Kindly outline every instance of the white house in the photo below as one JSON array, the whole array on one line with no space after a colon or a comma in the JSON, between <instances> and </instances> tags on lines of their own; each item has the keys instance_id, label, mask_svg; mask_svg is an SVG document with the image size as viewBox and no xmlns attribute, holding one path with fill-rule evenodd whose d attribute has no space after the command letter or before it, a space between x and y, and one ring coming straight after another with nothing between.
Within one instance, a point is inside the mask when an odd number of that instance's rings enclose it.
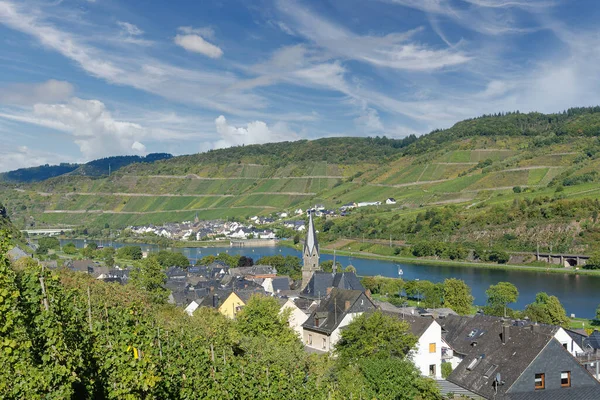
<instances>
[{"instance_id":1,"label":"white house","mask_svg":"<svg viewBox=\"0 0 600 400\"><path fill-rule=\"evenodd\" d=\"M296 215L300 215L303 214L304 211L300 208L298 209L296 209L295 212Z\"/></svg>"},{"instance_id":2,"label":"white house","mask_svg":"<svg viewBox=\"0 0 600 400\"><path fill-rule=\"evenodd\" d=\"M299 299L289 299L281 308L281 313L285 313L288 309L290 313L288 319L289 326L294 330L301 340L303 336L303 330L302 325L305 323L309 316L306 312L299 307L296 303Z\"/></svg>"},{"instance_id":3,"label":"white house","mask_svg":"<svg viewBox=\"0 0 600 400\"><path fill-rule=\"evenodd\" d=\"M341 329L348 325L358 316L367 311L375 310L376 306L361 290L349 290L333 288L326 297L321 302L302 325L303 331L303 341L305 346L315 351L324 352L334 351L335 345L339 340L341 335Z\"/></svg>"},{"instance_id":4,"label":"white house","mask_svg":"<svg viewBox=\"0 0 600 400\"><path fill-rule=\"evenodd\" d=\"M396 204L396 200L393 198L388 198L385 203L389 205L392 204Z\"/></svg>"},{"instance_id":5,"label":"white house","mask_svg":"<svg viewBox=\"0 0 600 400\"><path fill-rule=\"evenodd\" d=\"M411 315L394 312L393 314L386 312L386 314L394 315L396 317L404 320L410 324L411 333L418 338L415 348L410 351L408 355L412 360L423 376L426 376L437 379L442 379L441 369L442 357L442 350L445 345L442 339L442 328L436 320L429 316Z\"/></svg>"},{"instance_id":6,"label":"white house","mask_svg":"<svg viewBox=\"0 0 600 400\"><path fill-rule=\"evenodd\" d=\"M381 205L381 203L380 201L376 201L374 202L361 202L357 203L357 207L375 206L377 206Z\"/></svg>"}]
</instances>

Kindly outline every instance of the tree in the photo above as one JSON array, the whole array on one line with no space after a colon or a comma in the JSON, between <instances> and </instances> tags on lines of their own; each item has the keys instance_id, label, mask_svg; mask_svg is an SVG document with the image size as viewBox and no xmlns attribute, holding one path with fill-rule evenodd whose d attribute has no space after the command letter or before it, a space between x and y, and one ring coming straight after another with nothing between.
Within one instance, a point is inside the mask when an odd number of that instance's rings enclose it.
<instances>
[{"instance_id":1,"label":"tree","mask_svg":"<svg viewBox=\"0 0 600 400\"><path fill-rule=\"evenodd\" d=\"M250 257L245 256L241 256L238 261L237 267L249 267L254 265L254 262L252 258Z\"/></svg>"},{"instance_id":2,"label":"tree","mask_svg":"<svg viewBox=\"0 0 600 400\"><path fill-rule=\"evenodd\" d=\"M355 267L352 265L348 265L344 270L344 272L356 273L357 272Z\"/></svg>"},{"instance_id":3,"label":"tree","mask_svg":"<svg viewBox=\"0 0 600 400\"><path fill-rule=\"evenodd\" d=\"M132 270L130 280L132 285L147 292L154 303L165 303L168 297L168 291L164 286L167 280L167 276L164 272L162 267L154 256L141 261L138 266Z\"/></svg>"},{"instance_id":4,"label":"tree","mask_svg":"<svg viewBox=\"0 0 600 400\"><path fill-rule=\"evenodd\" d=\"M300 236L299 234L295 234L293 238L293 241L294 245L298 244L300 241Z\"/></svg>"},{"instance_id":5,"label":"tree","mask_svg":"<svg viewBox=\"0 0 600 400\"><path fill-rule=\"evenodd\" d=\"M491 285L486 291L487 301L487 305L485 308L485 313L493 315L504 316L506 313L507 304L516 302L519 295L518 289L512 283L506 282L500 282L496 285Z\"/></svg>"},{"instance_id":6,"label":"tree","mask_svg":"<svg viewBox=\"0 0 600 400\"><path fill-rule=\"evenodd\" d=\"M366 398L381 399L408 400L418 399L439 400L443 399L434 380L423 377L413 363L408 360L397 358L378 359L368 358L359 361L359 368L363 377L367 394Z\"/></svg>"},{"instance_id":7,"label":"tree","mask_svg":"<svg viewBox=\"0 0 600 400\"><path fill-rule=\"evenodd\" d=\"M328 260L320 263L320 266L323 272L333 272L333 262L332 260ZM342 267L341 263L337 262L336 263L336 269L337 273L342 271Z\"/></svg>"},{"instance_id":8,"label":"tree","mask_svg":"<svg viewBox=\"0 0 600 400\"><path fill-rule=\"evenodd\" d=\"M60 247L60 243L58 239L54 237L41 237L38 241L38 248L36 249L36 253L39 254L43 255L48 253L48 250L58 250Z\"/></svg>"},{"instance_id":9,"label":"tree","mask_svg":"<svg viewBox=\"0 0 600 400\"><path fill-rule=\"evenodd\" d=\"M470 313L474 298L471 294L471 288L462 280L451 278L444 281L444 305L450 308L461 315L466 315Z\"/></svg>"},{"instance_id":10,"label":"tree","mask_svg":"<svg viewBox=\"0 0 600 400\"><path fill-rule=\"evenodd\" d=\"M214 261L215 263L216 257L213 255L207 255L198 260L197 259L196 265L200 265L205 266L212 264Z\"/></svg>"},{"instance_id":11,"label":"tree","mask_svg":"<svg viewBox=\"0 0 600 400\"><path fill-rule=\"evenodd\" d=\"M584 267L586 269L600 269L600 252L596 252L588 259Z\"/></svg>"},{"instance_id":12,"label":"tree","mask_svg":"<svg viewBox=\"0 0 600 400\"><path fill-rule=\"evenodd\" d=\"M280 313L280 306L277 300L273 297L269 297L256 294L252 296L248 302L236 316L236 324L237 328L241 334L256 337L262 337L271 339L275 339L280 343L298 343L297 335L289 326L286 313Z\"/></svg>"},{"instance_id":13,"label":"tree","mask_svg":"<svg viewBox=\"0 0 600 400\"><path fill-rule=\"evenodd\" d=\"M408 323L393 316L385 315L380 311L376 311L372 313L364 313L357 317L342 331L340 339L336 345L335 351L339 358L345 362L355 361L369 357L382 358L396 357L403 358L408 352L417 343L417 338L410 333L410 327Z\"/></svg>"},{"instance_id":14,"label":"tree","mask_svg":"<svg viewBox=\"0 0 600 400\"><path fill-rule=\"evenodd\" d=\"M142 259L142 250L140 246L126 246L119 248L116 253L118 258L120 258L132 260L138 260Z\"/></svg>"},{"instance_id":15,"label":"tree","mask_svg":"<svg viewBox=\"0 0 600 400\"><path fill-rule=\"evenodd\" d=\"M160 250L159 252L152 255L152 257L155 257L159 263L163 268L167 268L175 266L178 267L187 268L189 265L189 259L182 253L164 250Z\"/></svg>"},{"instance_id":16,"label":"tree","mask_svg":"<svg viewBox=\"0 0 600 400\"><path fill-rule=\"evenodd\" d=\"M600 304L597 308L596 313L596 320L599 321L600 321Z\"/></svg>"},{"instance_id":17,"label":"tree","mask_svg":"<svg viewBox=\"0 0 600 400\"><path fill-rule=\"evenodd\" d=\"M77 253L77 249L74 243L70 242L61 247L64 253L69 255L73 255Z\"/></svg>"},{"instance_id":18,"label":"tree","mask_svg":"<svg viewBox=\"0 0 600 400\"><path fill-rule=\"evenodd\" d=\"M525 315L529 317L532 321L547 324L563 326L567 326L569 321L564 308L556 296L548 296L545 292L541 292L536 295L535 301L527 306L524 312Z\"/></svg>"}]
</instances>

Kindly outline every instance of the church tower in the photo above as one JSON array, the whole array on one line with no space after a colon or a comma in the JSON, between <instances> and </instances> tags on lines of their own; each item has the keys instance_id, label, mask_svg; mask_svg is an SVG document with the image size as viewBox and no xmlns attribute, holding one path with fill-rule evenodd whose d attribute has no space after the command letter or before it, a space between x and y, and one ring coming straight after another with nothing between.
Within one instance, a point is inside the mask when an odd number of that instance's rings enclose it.
<instances>
[{"instance_id":1,"label":"church tower","mask_svg":"<svg viewBox=\"0 0 600 400\"><path fill-rule=\"evenodd\" d=\"M312 211L309 211L309 223L307 229L307 233L304 245L303 254L302 283L302 289L306 287L315 271L320 271L321 269L319 265L319 251L315 228L314 225Z\"/></svg>"}]
</instances>

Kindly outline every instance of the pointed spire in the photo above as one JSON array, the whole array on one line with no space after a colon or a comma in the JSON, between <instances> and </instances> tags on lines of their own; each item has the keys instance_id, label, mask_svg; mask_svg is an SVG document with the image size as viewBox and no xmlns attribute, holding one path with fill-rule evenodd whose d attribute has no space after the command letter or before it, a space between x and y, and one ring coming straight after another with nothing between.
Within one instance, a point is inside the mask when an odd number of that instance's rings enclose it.
<instances>
[{"instance_id":1,"label":"pointed spire","mask_svg":"<svg viewBox=\"0 0 600 400\"><path fill-rule=\"evenodd\" d=\"M311 255L318 252L318 245L317 238L312 215L313 211L311 209L309 212L309 225L307 230L307 234L305 244L305 251L308 250L308 254Z\"/></svg>"}]
</instances>

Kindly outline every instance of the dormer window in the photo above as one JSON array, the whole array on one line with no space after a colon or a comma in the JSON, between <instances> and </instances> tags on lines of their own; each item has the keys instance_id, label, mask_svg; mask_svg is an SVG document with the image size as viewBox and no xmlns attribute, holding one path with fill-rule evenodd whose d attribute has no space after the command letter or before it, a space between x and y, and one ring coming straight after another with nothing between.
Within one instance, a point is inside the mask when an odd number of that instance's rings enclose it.
<instances>
[{"instance_id":1,"label":"dormer window","mask_svg":"<svg viewBox=\"0 0 600 400\"><path fill-rule=\"evenodd\" d=\"M535 374L535 390L538 390L545 389L545 374L543 373L537 373L539 374Z\"/></svg>"}]
</instances>

